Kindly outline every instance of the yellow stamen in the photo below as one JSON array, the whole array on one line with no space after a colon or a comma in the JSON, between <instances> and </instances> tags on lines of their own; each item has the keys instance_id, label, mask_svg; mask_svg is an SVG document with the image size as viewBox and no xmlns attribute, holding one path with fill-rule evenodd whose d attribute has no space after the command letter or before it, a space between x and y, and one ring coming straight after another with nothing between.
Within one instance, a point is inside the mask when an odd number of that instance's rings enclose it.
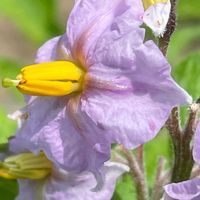
<instances>
[{"instance_id":1,"label":"yellow stamen","mask_svg":"<svg viewBox=\"0 0 200 200\"><path fill-rule=\"evenodd\" d=\"M8 179L34 179L32 180L38 179L42 179L44 178L51 173L52 167L52 163L47 159L45 155L41 152L39 155L35 155L31 153L24 153L14 156L9 157L2 162L0 164L0 176L5 178Z\"/></svg>"},{"instance_id":2,"label":"yellow stamen","mask_svg":"<svg viewBox=\"0 0 200 200\"><path fill-rule=\"evenodd\" d=\"M27 66L22 69L20 74L15 78L18 80L12 80L7 78L3 80L3 87L16 86L22 93L26 94L38 96L63 96L75 92L80 91L82 87L81 86L84 73L82 70L73 63L68 61L56 61L54 62L44 63Z\"/></svg>"},{"instance_id":3,"label":"yellow stamen","mask_svg":"<svg viewBox=\"0 0 200 200\"><path fill-rule=\"evenodd\" d=\"M158 3L166 3L170 0L143 0L144 9L147 10L150 6L155 4Z\"/></svg>"}]
</instances>

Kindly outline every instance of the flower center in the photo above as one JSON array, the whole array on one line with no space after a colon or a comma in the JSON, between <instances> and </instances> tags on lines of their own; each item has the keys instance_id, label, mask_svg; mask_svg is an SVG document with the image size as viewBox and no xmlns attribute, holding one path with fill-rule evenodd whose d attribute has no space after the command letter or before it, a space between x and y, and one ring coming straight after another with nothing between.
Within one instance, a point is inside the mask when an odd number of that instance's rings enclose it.
<instances>
[{"instance_id":1,"label":"flower center","mask_svg":"<svg viewBox=\"0 0 200 200\"><path fill-rule=\"evenodd\" d=\"M48 160L43 152L39 152L41 153L39 155L35 155L32 153L24 153L14 156L9 157L4 160L4 162L0 162L0 176L9 179L34 179L32 180L40 179L44 178L51 173L52 169L52 163Z\"/></svg>"},{"instance_id":2,"label":"flower center","mask_svg":"<svg viewBox=\"0 0 200 200\"><path fill-rule=\"evenodd\" d=\"M143 0L144 9L147 10L150 6L155 4L158 3L166 3L169 1L167 0Z\"/></svg>"},{"instance_id":3,"label":"flower center","mask_svg":"<svg viewBox=\"0 0 200 200\"><path fill-rule=\"evenodd\" d=\"M84 74L83 70L82 70L76 65L72 62L68 61L56 61L54 62L50 62L32 65L22 68L21 73L16 77L16 81L9 78L4 78L2 82L3 87L16 86L22 93L30 95L41 96L63 96L75 92L82 91L82 82Z\"/></svg>"}]
</instances>

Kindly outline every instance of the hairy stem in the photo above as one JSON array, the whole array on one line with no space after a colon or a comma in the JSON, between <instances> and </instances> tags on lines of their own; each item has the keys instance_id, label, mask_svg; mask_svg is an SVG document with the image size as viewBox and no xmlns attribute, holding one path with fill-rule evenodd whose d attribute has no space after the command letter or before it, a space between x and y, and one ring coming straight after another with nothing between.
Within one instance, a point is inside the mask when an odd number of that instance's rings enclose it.
<instances>
[{"instance_id":1,"label":"hairy stem","mask_svg":"<svg viewBox=\"0 0 200 200\"><path fill-rule=\"evenodd\" d=\"M169 131L170 135L171 136L174 149L174 163L172 172L172 176L171 181L174 182L179 179L179 173L177 172L181 171L179 169L181 168L180 163L181 165L182 149L182 131L180 127L180 123L179 120L180 116L179 115L179 111L177 107L176 107L174 108L173 108L170 116L166 124L167 127Z\"/></svg>"},{"instance_id":2,"label":"hairy stem","mask_svg":"<svg viewBox=\"0 0 200 200\"><path fill-rule=\"evenodd\" d=\"M198 111L200 107L198 103L193 103L190 107L189 117L184 130L180 132L171 123L171 126L167 126L171 134L172 139L174 146L174 154L175 152L174 158L175 158L174 162L174 166L172 174L171 182L177 182L184 181L190 178L191 173L194 163L192 155L192 151L191 142L195 132L196 126L196 120Z\"/></svg>"},{"instance_id":3,"label":"hairy stem","mask_svg":"<svg viewBox=\"0 0 200 200\"><path fill-rule=\"evenodd\" d=\"M137 156L138 162L140 165L141 169L143 172L144 174L144 150L143 145L142 145L138 147L137 150Z\"/></svg>"},{"instance_id":4,"label":"hairy stem","mask_svg":"<svg viewBox=\"0 0 200 200\"><path fill-rule=\"evenodd\" d=\"M141 168L140 164L136 158L133 153L132 153L128 150L122 146L121 149L128 162L130 169L131 176L133 177L133 180L135 184L137 197L138 200L148 200L148 185L147 187L145 176L142 169Z\"/></svg>"},{"instance_id":5,"label":"hairy stem","mask_svg":"<svg viewBox=\"0 0 200 200\"><path fill-rule=\"evenodd\" d=\"M156 176L155 181L152 192L151 199L154 200L160 200L163 194L163 185L162 174L164 170L165 162L164 158L160 157L162 158L159 158L158 163Z\"/></svg>"},{"instance_id":6,"label":"hairy stem","mask_svg":"<svg viewBox=\"0 0 200 200\"><path fill-rule=\"evenodd\" d=\"M199 103L193 103L190 107L189 117L185 128L183 132L182 147L182 152L183 152L181 165L182 167L180 172L180 176L181 182L190 178L191 173L194 163L192 155L192 152L191 141L194 135L196 128L196 120L198 112L200 107Z\"/></svg>"}]
</instances>

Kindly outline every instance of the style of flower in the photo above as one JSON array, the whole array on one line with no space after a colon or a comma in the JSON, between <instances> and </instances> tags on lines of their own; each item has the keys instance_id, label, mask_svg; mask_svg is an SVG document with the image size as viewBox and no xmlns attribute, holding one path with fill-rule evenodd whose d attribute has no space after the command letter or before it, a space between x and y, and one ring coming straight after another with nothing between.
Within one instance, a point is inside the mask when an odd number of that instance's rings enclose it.
<instances>
[{"instance_id":1,"label":"style of flower","mask_svg":"<svg viewBox=\"0 0 200 200\"><path fill-rule=\"evenodd\" d=\"M58 168L54 166L52 162L46 158L45 154L41 152L37 155L35 155L32 153L25 152L19 154L7 157L4 162L0 162L0 176L9 179L17 179L19 184L19 194L16 199L17 200L73 200L110 200L113 194L116 182L118 177L123 173L129 170L127 166L117 163L111 162L107 162L101 169L101 173L103 173L105 177L104 184L100 190L92 191L96 183L95 178L91 172L83 172L80 174L73 174Z\"/></svg>"},{"instance_id":2,"label":"style of flower","mask_svg":"<svg viewBox=\"0 0 200 200\"><path fill-rule=\"evenodd\" d=\"M194 178L194 179L177 183L173 183L165 186L166 198L164 199L169 200L199 200L200 198L200 178ZM193 157L196 163L200 166L200 127L200 123L198 123L198 124L195 135L194 140Z\"/></svg>"},{"instance_id":3,"label":"style of flower","mask_svg":"<svg viewBox=\"0 0 200 200\"><path fill-rule=\"evenodd\" d=\"M144 8L145 10L143 18L144 23L149 27L150 27L155 35L156 36L163 36L163 35L165 32L167 23L169 19L171 7L171 3L170 0L143 0Z\"/></svg>"},{"instance_id":4,"label":"style of flower","mask_svg":"<svg viewBox=\"0 0 200 200\"><path fill-rule=\"evenodd\" d=\"M166 121L172 108L180 104L191 102L191 97L175 83L170 74L170 65L152 40L144 43L144 29L140 28L142 23L143 6L141 1L129 0L78 0L75 4L68 20L66 33L47 42L38 51L35 65L23 68L16 81L8 80L4 81L4 85L15 84L21 92L25 94L51 96L49 97L28 97L28 104L25 109L26 121L16 135L16 139L11 142L11 149L15 152L21 152L20 145L15 144L16 140L24 144L27 150L36 153L44 151L48 158L58 166L68 171L81 172L85 170L96 172L110 156L110 144L115 143L123 144L127 148L134 148L154 138Z\"/></svg>"}]
</instances>

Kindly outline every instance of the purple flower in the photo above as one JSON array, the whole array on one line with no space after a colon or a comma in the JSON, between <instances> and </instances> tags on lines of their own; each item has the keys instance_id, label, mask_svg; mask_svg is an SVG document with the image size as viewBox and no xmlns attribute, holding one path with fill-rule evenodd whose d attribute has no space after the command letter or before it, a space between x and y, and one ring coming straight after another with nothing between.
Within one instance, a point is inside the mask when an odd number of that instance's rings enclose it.
<instances>
[{"instance_id":1,"label":"purple flower","mask_svg":"<svg viewBox=\"0 0 200 200\"><path fill-rule=\"evenodd\" d=\"M173 183L165 186L165 191L167 195L166 200L199 200L200 198L200 178L194 178L194 179L178 183ZM193 153L193 157L196 163L200 166L200 127L200 123L198 123L197 129L195 134L194 143Z\"/></svg>"},{"instance_id":2,"label":"purple flower","mask_svg":"<svg viewBox=\"0 0 200 200\"><path fill-rule=\"evenodd\" d=\"M19 184L19 194L17 200L74 200L110 200L113 194L116 182L119 176L123 173L129 170L128 166L122 164L111 162L107 162L102 168L101 166L100 172L104 178L103 183L100 188L94 188L96 184L96 180L94 176L91 172L83 172L79 174L71 173L58 168L49 160L47 158L43 152L40 152L37 156L29 152L22 152L18 154L14 154L9 151L10 156L2 155L4 160L0 162L0 176L10 179L17 179Z\"/></svg>"},{"instance_id":3,"label":"purple flower","mask_svg":"<svg viewBox=\"0 0 200 200\"><path fill-rule=\"evenodd\" d=\"M110 144L119 143L128 148L134 148L154 138L166 121L173 107L192 101L189 95L174 82L170 74L171 67L156 45L151 41L144 42L144 30L138 26L142 25L143 6L140 0L115 0L111 1L105 0L77 0L69 17L66 34L52 39L40 48L37 54L36 63L52 62L57 60L71 61L75 66L79 66L84 72L77 84L79 88L70 94L60 97L34 97L28 98L28 104L26 108L26 121L15 137L17 141L25 144L25 149L36 153L44 151L48 158L67 171L73 171L80 172L86 170L96 172L110 156ZM31 89L38 90L42 88L45 94L51 91L51 85L56 83L51 80L48 88L45 81L45 87L39 87L35 89L35 85L31 85ZM16 152L21 151L21 146L11 141L11 149ZM28 86L29 80L23 81L18 87ZM72 81L69 88L76 83ZM59 88L63 81L58 83ZM54 69L56 73L56 61ZM54 94L59 91L53 90ZM21 89L27 93L26 89Z\"/></svg>"}]
</instances>

